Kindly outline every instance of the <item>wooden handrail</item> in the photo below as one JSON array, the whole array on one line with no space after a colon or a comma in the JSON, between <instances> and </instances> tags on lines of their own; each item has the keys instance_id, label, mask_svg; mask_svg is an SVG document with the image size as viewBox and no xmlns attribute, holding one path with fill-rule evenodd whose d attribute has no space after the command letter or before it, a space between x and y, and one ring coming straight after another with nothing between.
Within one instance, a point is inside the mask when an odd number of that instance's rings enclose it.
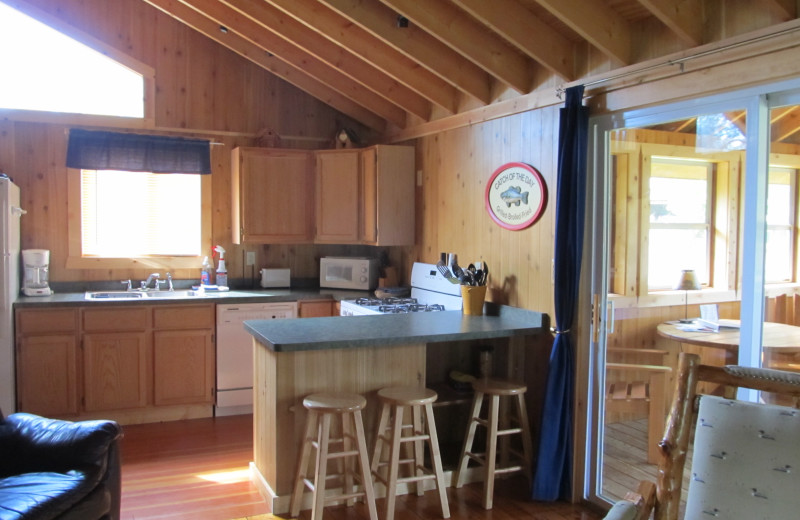
<instances>
[{"instance_id":1,"label":"wooden handrail","mask_svg":"<svg viewBox=\"0 0 800 520\"><path fill-rule=\"evenodd\" d=\"M612 369L617 370L631 370L629 371L640 370L654 372L673 372L671 367L656 365L641 365L637 364L615 363L606 363L606 368L610 370Z\"/></svg>"}]
</instances>

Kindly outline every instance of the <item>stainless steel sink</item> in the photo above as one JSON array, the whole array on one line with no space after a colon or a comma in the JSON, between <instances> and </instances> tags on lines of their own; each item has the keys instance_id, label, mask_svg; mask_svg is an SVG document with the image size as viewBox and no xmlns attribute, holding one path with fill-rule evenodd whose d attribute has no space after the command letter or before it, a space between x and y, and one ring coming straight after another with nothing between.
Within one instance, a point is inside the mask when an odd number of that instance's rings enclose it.
<instances>
[{"instance_id":1,"label":"stainless steel sink","mask_svg":"<svg viewBox=\"0 0 800 520\"><path fill-rule=\"evenodd\" d=\"M85 300L129 300L152 299L175 299L203 297L205 295L210 295L210 293L203 293L188 289L190 290L160 291L89 291L85 293Z\"/></svg>"},{"instance_id":2,"label":"stainless steel sink","mask_svg":"<svg viewBox=\"0 0 800 520\"><path fill-rule=\"evenodd\" d=\"M203 297L205 293L201 293L190 289L189 290L159 291L148 292L148 298L157 299L189 298Z\"/></svg>"},{"instance_id":3,"label":"stainless steel sink","mask_svg":"<svg viewBox=\"0 0 800 520\"><path fill-rule=\"evenodd\" d=\"M122 291L90 291L85 293L85 299L90 300L103 300L140 299L145 298L149 295L144 292Z\"/></svg>"}]
</instances>

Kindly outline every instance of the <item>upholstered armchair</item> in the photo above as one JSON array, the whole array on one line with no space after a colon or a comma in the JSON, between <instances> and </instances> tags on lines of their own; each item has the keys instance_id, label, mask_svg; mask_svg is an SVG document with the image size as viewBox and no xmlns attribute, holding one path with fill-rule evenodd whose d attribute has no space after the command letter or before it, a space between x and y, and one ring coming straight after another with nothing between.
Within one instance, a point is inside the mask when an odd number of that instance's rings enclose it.
<instances>
[{"instance_id":1,"label":"upholstered armchair","mask_svg":"<svg viewBox=\"0 0 800 520\"><path fill-rule=\"evenodd\" d=\"M73 422L50 419L23 413L12 414L4 419L0 412L0 520L117 520L120 516L120 493L121 481L119 451L119 441L123 431L114 421L93 421Z\"/></svg>"},{"instance_id":2,"label":"upholstered armchair","mask_svg":"<svg viewBox=\"0 0 800 520\"><path fill-rule=\"evenodd\" d=\"M717 518L760 519L799 518L800 504L800 410L790 407L728 399L696 393L696 384L701 381L741 388L749 388L786 396L796 400L800 395L800 374L775 370L738 367L716 367L701 365L697 355L681 354L673 400L664 435L659 444L661 455L656 483L643 482L610 510L605 519L622 520L645 520L654 512L654 520L675 520L680 517L682 487L687 456L691 451L692 461L683 519Z\"/></svg>"}]
</instances>

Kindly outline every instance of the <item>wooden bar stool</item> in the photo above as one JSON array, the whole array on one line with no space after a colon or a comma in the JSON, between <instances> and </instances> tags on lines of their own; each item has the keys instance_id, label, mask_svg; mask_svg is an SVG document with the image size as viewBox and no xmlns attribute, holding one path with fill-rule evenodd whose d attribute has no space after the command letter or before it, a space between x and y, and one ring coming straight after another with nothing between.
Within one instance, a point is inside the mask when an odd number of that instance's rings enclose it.
<instances>
[{"instance_id":1,"label":"wooden bar stool","mask_svg":"<svg viewBox=\"0 0 800 520\"><path fill-rule=\"evenodd\" d=\"M304 485L313 491L313 500L311 520L321 520L324 505L329 502L343 500L350 505L355 497L364 497L369 513L370 520L377 520L377 513L364 432L361 411L366 405L366 399L358 394L335 393L318 393L307 396L303 401L303 405L308 411L305 434L299 458L293 493L291 498L290 511L292 517L297 517L301 508ZM325 496L326 486L328 478L343 478L342 494ZM341 419L341 438L331 438L331 419L335 416ZM341 474L328 474L328 462L333 459L340 459ZM312 447L316 449L316 458L313 473L313 482L309 477L309 461ZM359 471L357 476L350 461L353 457L357 458ZM363 491L357 491L353 484L354 478L362 483ZM337 451L330 451L331 444L341 444L341 449Z\"/></svg>"},{"instance_id":2,"label":"wooden bar stool","mask_svg":"<svg viewBox=\"0 0 800 520\"><path fill-rule=\"evenodd\" d=\"M375 440L371 467L373 476L385 484L386 490L385 520L393 520L397 485L401 483L414 483L417 495L421 496L425 490L420 483L425 480L433 480L438 490L443 518L449 518L450 514L432 406L438 397L437 393L430 389L413 387L391 387L382 389L377 394L382 404L382 409ZM413 443L411 458L400 459L401 443ZM426 440L429 447L432 470L425 467L424 454L424 444ZM410 476L398 477L400 464L410 466ZM410 409L412 424L403 424L405 409ZM381 460L384 448L389 448L389 460L385 462ZM425 412L425 419L421 418L423 407Z\"/></svg>"},{"instance_id":3,"label":"wooden bar stool","mask_svg":"<svg viewBox=\"0 0 800 520\"><path fill-rule=\"evenodd\" d=\"M462 487L469 459L473 459L484 467L484 483L483 508L491 509L492 505L495 475L522 471L531 481L531 439L524 398L526 387L522 384L499 380L487 379L473 381L474 396L469 425L459 460L455 488ZM516 413L514 417L508 418L509 414L503 413L502 429L498 429L500 410L500 400L502 396L516 397ZM485 453L473 453L472 448L477 425L487 428ZM508 435L519 434L521 438L522 453L511 449ZM484 396L489 398L488 414L487 418L481 418L480 414ZM501 438L501 451L500 468L497 462L497 441ZM514 427L510 427L509 421L517 423ZM509 456L513 454L516 458L512 460Z\"/></svg>"}]
</instances>

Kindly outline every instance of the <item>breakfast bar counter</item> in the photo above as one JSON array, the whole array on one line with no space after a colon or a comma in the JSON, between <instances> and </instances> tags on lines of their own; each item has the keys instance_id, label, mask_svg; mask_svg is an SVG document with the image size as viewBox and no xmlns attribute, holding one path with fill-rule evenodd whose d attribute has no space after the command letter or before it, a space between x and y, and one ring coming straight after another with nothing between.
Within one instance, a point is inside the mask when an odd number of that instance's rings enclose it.
<instances>
[{"instance_id":1,"label":"breakfast bar counter","mask_svg":"<svg viewBox=\"0 0 800 520\"><path fill-rule=\"evenodd\" d=\"M278 514L287 512L306 415L302 403L303 397L316 392L349 392L364 395L368 400L363 417L368 444L376 425L378 404L376 394L379 389L389 386L427 386L430 364L448 363L454 349L462 354L475 342L498 344L494 375L521 380L524 355L530 339L549 328L548 316L544 314L510 307L487 304L485 316L467 316L458 311L448 311L368 316L311 318L294 320L255 320L245 322L245 328L254 336L254 461L251 467L253 480L265 498L272 513Z\"/></svg>"},{"instance_id":2,"label":"breakfast bar counter","mask_svg":"<svg viewBox=\"0 0 800 520\"><path fill-rule=\"evenodd\" d=\"M389 346L405 344L471 340L528 335L541 333L546 316L540 313L504 306L497 306L493 315L473 316L465 315L460 311L449 311L362 316L350 317L345 320L340 317L320 318L302 321L302 327L293 321L255 320L246 322L245 327L258 342L275 352L289 352L310 350Z\"/></svg>"}]
</instances>

